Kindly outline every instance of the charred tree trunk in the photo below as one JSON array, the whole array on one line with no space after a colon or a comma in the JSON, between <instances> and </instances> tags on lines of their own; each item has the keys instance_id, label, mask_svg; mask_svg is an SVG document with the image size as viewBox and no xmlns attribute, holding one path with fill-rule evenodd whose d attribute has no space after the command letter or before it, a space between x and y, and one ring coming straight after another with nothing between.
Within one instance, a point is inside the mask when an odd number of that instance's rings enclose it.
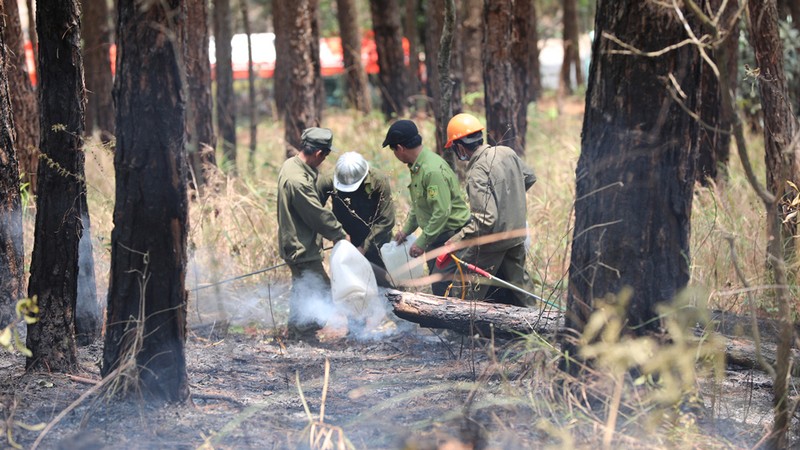
<instances>
[{"instance_id":1,"label":"charred tree trunk","mask_svg":"<svg viewBox=\"0 0 800 450\"><path fill-rule=\"evenodd\" d=\"M722 95L718 76L714 72L710 65L703 63L701 67L701 99L700 118L702 122L699 132L697 173L696 177L702 184L707 186L710 181L719 182L726 180L728 163L730 158L731 130L732 118L727 116L721 105ZM728 56L726 66L718 68L732 74L737 74L739 29L738 12L738 1L725 2L721 0L711 0L709 3L713 11L718 11L724 3L728 4L720 22L720 35L725 37L722 43ZM710 50L710 56L715 60L719 59L716 51ZM735 83L731 88L734 96L737 88ZM730 77L734 82L738 77Z\"/></svg>"},{"instance_id":2,"label":"charred tree trunk","mask_svg":"<svg viewBox=\"0 0 800 450\"><path fill-rule=\"evenodd\" d=\"M595 26L596 32L586 100L581 152L576 171L575 223L569 277L568 311L564 326L579 336L599 300L620 301L626 287L631 293L627 309L627 333L643 334L659 328L656 305L673 299L689 280L689 246L692 193L695 180L694 154L698 122L681 108L697 111L701 61L695 47L687 46L656 56L613 53L623 49L615 40L644 52L658 51L683 40L686 32L673 10L650 2L602 0L598 3ZM686 96L682 105L672 99L669 91L678 89L667 80L672 77ZM571 338L565 337L563 344L566 351L576 355Z\"/></svg>"},{"instance_id":3,"label":"charred tree trunk","mask_svg":"<svg viewBox=\"0 0 800 450\"><path fill-rule=\"evenodd\" d=\"M483 97L483 80L481 56L482 43L484 34L483 19L483 0L467 0L461 10L463 14L462 28L463 32L461 37L464 87L465 97L474 98L471 103L473 109L482 109L484 104Z\"/></svg>"},{"instance_id":4,"label":"charred tree trunk","mask_svg":"<svg viewBox=\"0 0 800 450\"><path fill-rule=\"evenodd\" d=\"M218 135L222 145L222 153L225 160L224 167L236 173L236 109L233 85L232 52L231 42L232 38L232 20L230 0L214 0L214 10L213 15L216 64L215 68L216 82L216 106Z\"/></svg>"},{"instance_id":5,"label":"charred tree trunk","mask_svg":"<svg viewBox=\"0 0 800 450\"><path fill-rule=\"evenodd\" d=\"M477 334L489 338L513 339L527 334L536 333L554 336L563 322L562 313L555 311L545 311L502 304L479 301L465 301L457 299L389 290L386 296L394 308L394 312L399 318L419 324L425 327L450 329L471 336Z\"/></svg>"},{"instance_id":6,"label":"charred tree trunk","mask_svg":"<svg viewBox=\"0 0 800 450\"><path fill-rule=\"evenodd\" d=\"M112 43L111 38L109 19L109 11L106 0L83 0L83 25L85 69L87 96L86 119L86 134L90 136L94 129L99 130L101 140L109 143L114 135L114 122L115 118L112 94L113 81L110 61L109 50Z\"/></svg>"},{"instance_id":7,"label":"charred tree trunk","mask_svg":"<svg viewBox=\"0 0 800 450\"><path fill-rule=\"evenodd\" d=\"M287 107L284 115L286 150L286 156L290 157L300 149L302 132L306 127L319 126L321 113L319 109L318 91L317 86L321 81L318 46L320 37L315 33L316 23L317 0L298 0L281 7L287 7L286 15L292 18L288 32L288 44L289 52L286 56L287 66L289 77Z\"/></svg>"},{"instance_id":8,"label":"charred tree trunk","mask_svg":"<svg viewBox=\"0 0 800 450\"><path fill-rule=\"evenodd\" d=\"M75 315L75 325L76 341L79 346L86 346L91 344L101 335L102 323L102 311L98 301L94 265L91 224L85 192L81 197L83 213L81 219L83 230L79 242L78 274L77 297Z\"/></svg>"},{"instance_id":9,"label":"charred tree trunk","mask_svg":"<svg viewBox=\"0 0 800 450\"><path fill-rule=\"evenodd\" d=\"M344 67L347 78L347 98L350 106L365 114L369 113L372 108L368 87L367 76L361 60L361 30L359 26L358 15L355 0L337 0L337 16L339 25L342 47Z\"/></svg>"},{"instance_id":10,"label":"charred tree trunk","mask_svg":"<svg viewBox=\"0 0 800 450\"><path fill-rule=\"evenodd\" d=\"M208 5L207 0L187 0L187 15L185 31L186 39L186 73L188 97L187 102L187 152L189 159L189 165L194 181L198 187L205 185L207 178L207 171L216 169L216 157L215 152L217 141L213 124L213 103L211 91L211 71L209 63L209 28Z\"/></svg>"},{"instance_id":11,"label":"charred tree trunk","mask_svg":"<svg viewBox=\"0 0 800 450\"><path fill-rule=\"evenodd\" d=\"M403 38L400 16L397 0L369 0L380 71L378 78L382 101L381 109L387 121L395 117L401 117L405 115L407 110L407 95L406 68L404 63Z\"/></svg>"},{"instance_id":12,"label":"charred tree trunk","mask_svg":"<svg viewBox=\"0 0 800 450\"><path fill-rule=\"evenodd\" d=\"M146 398L175 402L187 400L189 393L185 354L187 295L185 288L187 229L188 225L187 168L185 153L185 107L181 34L179 21L183 20L183 0L166 0L144 7L139 0L119 0L118 27L118 69L114 92L117 106L117 149L115 154L116 192L107 321L102 371L104 378L119 369L135 380ZM120 365L135 356L136 367Z\"/></svg>"},{"instance_id":13,"label":"charred tree trunk","mask_svg":"<svg viewBox=\"0 0 800 450\"><path fill-rule=\"evenodd\" d=\"M783 221L781 236L770 236L769 246L783 246L790 260L796 256L797 237L798 233L797 218L785 220L787 214L794 209L789 205L796 194L787 190L787 180L800 187L800 143L797 142L795 134L800 128L794 115L789 96L783 60L783 46L779 34L777 13L774 1L768 0L748 1L750 38L759 70L758 81L764 120L764 131L767 189L778 197L779 214L767 217ZM778 255L778 251L774 248L769 254Z\"/></svg>"},{"instance_id":14,"label":"charred tree trunk","mask_svg":"<svg viewBox=\"0 0 800 450\"><path fill-rule=\"evenodd\" d=\"M78 285L79 240L83 232L81 219L85 211L81 196L85 195L83 142L85 93L84 89L83 64L80 49L80 12L77 0L38 0L36 14L36 25L39 38L39 91L42 164L38 167L37 211L28 295L38 297L40 312L39 321L28 326L27 346L32 352L26 363L28 369L68 372L77 369L77 358L74 322Z\"/></svg>"},{"instance_id":15,"label":"charred tree trunk","mask_svg":"<svg viewBox=\"0 0 800 450\"><path fill-rule=\"evenodd\" d=\"M563 0L563 45L564 55L560 75L560 95L572 95L574 91L573 87L572 78L573 72L575 76L575 83L579 86L583 84L583 75L581 69L579 46L579 32L576 0Z\"/></svg>"},{"instance_id":16,"label":"charred tree trunk","mask_svg":"<svg viewBox=\"0 0 800 450\"><path fill-rule=\"evenodd\" d=\"M510 146L521 156L525 153L525 136L527 129L527 110L530 52L528 32L531 0L487 0L484 16L485 30L483 61L488 143Z\"/></svg>"},{"instance_id":17,"label":"charred tree trunk","mask_svg":"<svg viewBox=\"0 0 800 450\"><path fill-rule=\"evenodd\" d=\"M19 179L19 171L14 144L14 126L6 67L12 67L8 60L9 56L5 40L5 33L0 33L0 194L2 201L0 208L0 327L4 327L15 319L15 303L23 294L23 247L22 214ZM0 18L6 5L4 1L0 5Z\"/></svg>"},{"instance_id":18,"label":"charred tree trunk","mask_svg":"<svg viewBox=\"0 0 800 450\"><path fill-rule=\"evenodd\" d=\"M39 127L38 104L35 91L31 83L25 56L23 33L21 25L17 0L2 0L5 12L3 16L6 25L2 29L2 34L6 44L11 51L7 53L7 79L14 120L16 157L23 182L29 183L29 189L35 194L39 151L38 147L40 138Z\"/></svg>"}]
</instances>

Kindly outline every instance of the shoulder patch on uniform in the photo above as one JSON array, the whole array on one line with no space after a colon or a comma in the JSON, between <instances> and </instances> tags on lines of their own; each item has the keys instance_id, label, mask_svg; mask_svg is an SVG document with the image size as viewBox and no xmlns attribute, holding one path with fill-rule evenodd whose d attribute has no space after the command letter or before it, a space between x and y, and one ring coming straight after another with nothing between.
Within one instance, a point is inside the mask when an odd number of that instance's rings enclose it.
<instances>
[{"instance_id":1,"label":"shoulder patch on uniform","mask_svg":"<svg viewBox=\"0 0 800 450\"><path fill-rule=\"evenodd\" d=\"M433 185L435 186L428 186L427 189L427 199L430 200L437 198L439 190L437 186Z\"/></svg>"}]
</instances>

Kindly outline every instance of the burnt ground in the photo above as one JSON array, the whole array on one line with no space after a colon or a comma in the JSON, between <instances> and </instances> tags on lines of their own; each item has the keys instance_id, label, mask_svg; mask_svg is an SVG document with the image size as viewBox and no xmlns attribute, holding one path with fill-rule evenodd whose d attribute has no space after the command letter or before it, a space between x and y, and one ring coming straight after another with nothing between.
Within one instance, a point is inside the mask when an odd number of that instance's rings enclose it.
<instances>
[{"instance_id":1,"label":"burnt ground","mask_svg":"<svg viewBox=\"0 0 800 450\"><path fill-rule=\"evenodd\" d=\"M24 373L24 357L2 353L0 391L6 424L12 424L12 437L25 448L31 448L40 432L26 430L22 425L46 424L71 405L75 407L46 434L38 448L69 449L262 449L307 448L309 423L295 380L298 373L304 396L316 421L322 407L325 360L330 361L330 376L324 406L324 423L316 429L329 432L334 444L346 439L357 449L451 449L484 448L511 449L553 447L600 447L603 418L558 401L554 353L546 343L474 340L446 331L425 329L398 319L387 322L383 337L357 340L346 337L343 330L327 328L318 334L319 342L292 342L280 338L280 329L251 320L232 324L224 335L201 321L203 315L197 314L187 340L187 360L192 399L189 404L155 407L88 393L99 376L102 342L78 349L83 372L78 377L61 374ZM756 444L770 425L771 381L758 372L729 370L725 381L705 380L702 406L681 416L670 428L646 428L647 415L632 412L617 424L620 432L613 448L684 448L687 440L696 448L749 448ZM82 394L87 399L75 403Z\"/></svg>"}]
</instances>

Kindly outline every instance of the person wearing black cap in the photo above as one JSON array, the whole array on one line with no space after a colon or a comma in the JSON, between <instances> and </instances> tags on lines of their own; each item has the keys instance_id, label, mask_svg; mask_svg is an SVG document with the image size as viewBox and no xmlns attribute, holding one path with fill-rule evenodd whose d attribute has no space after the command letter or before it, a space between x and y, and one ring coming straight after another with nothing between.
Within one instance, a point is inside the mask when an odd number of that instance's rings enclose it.
<instances>
[{"instance_id":1,"label":"person wearing black cap","mask_svg":"<svg viewBox=\"0 0 800 450\"><path fill-rule=\"evenodd\" d=\"M394 235L397 242L403 242L408 235L421 228L420 235L409 251L410 256L415 257L421 256L424 252L440 247L451 237L467 224L470 219L470 211L458 182L457 177L448 164L438 155L422 147L422 137L413 121L407 120L399 120L390 126L382 146L389 146L397 159L409 167L411 174L411 182L408 187L411 199L411 210L404 227ZM432 294L441 296L446 293L449 280L432 283ZM429 274L452 273L453 266L438 270L432 259L428 263Z\"/></svg>"},{"instance_id":2,"label":"person wearing black cap","mask_svg":"<svg viewBox=\"0 0 800 450\"><path fill-rule=\"evenodd\" d=\"M288 328L290 339L313 338L320 325L315 323L304 323L301 312L303 297L298 291L301 280L308 281L307 277L313 276L330 286L330 280L322 265L322 237L334 242L349 238L331 211L323 207L316 186L318 173L317 169L332 150L333 135L330 129L312 127L303 131L301 138L301 151L284 162L278 175L277 205L279 248L280 255L290 268L292 276Z\"/></svg>"}]
</instances>

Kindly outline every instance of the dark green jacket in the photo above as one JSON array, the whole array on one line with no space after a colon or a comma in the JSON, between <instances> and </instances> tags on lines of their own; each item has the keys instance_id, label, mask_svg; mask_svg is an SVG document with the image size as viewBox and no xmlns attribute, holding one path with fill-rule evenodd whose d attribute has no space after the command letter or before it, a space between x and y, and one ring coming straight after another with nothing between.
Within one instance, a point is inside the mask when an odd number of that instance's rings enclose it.
<instances>
[{"instance_id":1,"label":"dark green jacket","mask_svg":"<svg viewBox=\"0 0 800 450\"><path fill-rule=\"evenodd\" d=\"M457 177L448 164L439 156L427 149L423 149L414 163L409 165L411 176L411 182L408 187L411 198L411 211L403 230L407 234L413 233L417 228L421 228L421 233L415 243L424 250L427 244L435 240L437 236L446 231L455 231L461 228L470 218L470 213L462 191L459 185Z\"/></svg>"},{"instance_id":2,"label":"dark green jacket","mask_svg":"<svg viewBox=\"0 0 800 450\"><path fill-rule=\"evenodd\" d=\"M279 247L280 255L287 263L301 263L322 259L322 237L334 242L345 238L346 234L331 211L323 207L316 186L318 172L303 162L297 155L286 160L281 168L278 178L277 203Z\"/></svg>"}]
</instances>

